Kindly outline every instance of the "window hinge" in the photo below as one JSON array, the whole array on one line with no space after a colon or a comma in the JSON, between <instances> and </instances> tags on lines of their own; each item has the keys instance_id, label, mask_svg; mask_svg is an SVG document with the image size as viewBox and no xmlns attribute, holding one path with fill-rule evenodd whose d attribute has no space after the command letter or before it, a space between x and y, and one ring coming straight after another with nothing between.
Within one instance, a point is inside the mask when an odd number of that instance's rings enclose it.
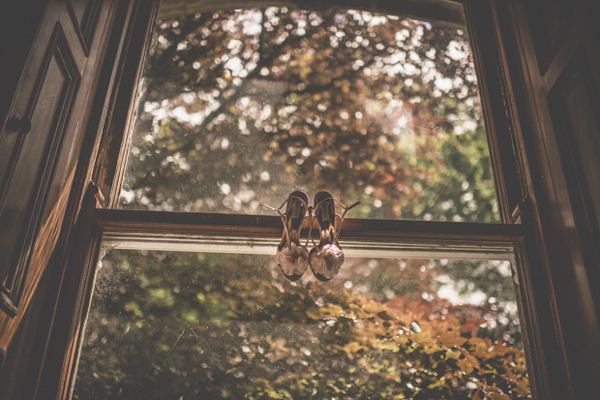
<instances>
[{"instance_id":1,"label":"window hinge","mask_svg":"<svg viewBox=\"0 0 600 400\"><path fill-rule=\"evenodd\" d=\"M95 198L96 202L96 208L103 208L102 206L103 202L104 204L105 198L102 192L99 187L95 185L93 181L90 181L88 188L89 193Z\"/></svg>"},{"instance_id":2,"label":"window hinge","mask_svg":"<svg viewBox=\"0 0 600 400\"><path fill-rule=\"evenodd\" d=\"M511 221L513 224L517 222L518 218L519 219L526 209L528 205L529 200L529 196L525 195L517 204L513 210L511 214Z\"/></svg>"}]
</instances>

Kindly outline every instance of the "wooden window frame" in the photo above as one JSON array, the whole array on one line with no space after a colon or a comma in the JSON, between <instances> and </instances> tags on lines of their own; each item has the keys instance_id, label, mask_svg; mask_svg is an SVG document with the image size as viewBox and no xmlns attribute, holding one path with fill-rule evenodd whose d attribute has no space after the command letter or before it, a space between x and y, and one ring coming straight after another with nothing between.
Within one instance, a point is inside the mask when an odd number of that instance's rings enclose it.
<instances>
[{"instance_id":1,"label":"wooden window frame","mask_svg":"<svg viewBox=\"0 0 600 400\"><path fill-rule=\"evenodd\" d=\"M384 243L408 254L412 252L449 257L469 254L511 254L515 276L518 283L516 287L533 397L539 399L551 398L553 393L570 393L570 383L559 329L555 326L556 312L544 253L539 242L539 222L529 194L530 189L525 176L527 162L509 71L495 0L465 0L459 2L464 4L479 83L502 224L346 219L341 240L363 244ZM253 240L266 239L267 243L275 243L281 234L281 222L277 216L261 216L112 210L117 201L130 139L126 133L130 131L138 88L157 10L158 1L123 0L130 5L131 14L120 37L115 69L112 73L109 94L101 103L110 110L99 128L100 141L95 150L95 165L90 164L88 176L96 183L88 186L69 247L71 251L65 265L56 302L51 311L51 330L45 341L43 356L31 397L66 399L70 395L76 369L80 342L91 297L96 263L103 235L113 240L148 241L165 232L192 240L198 245L216 235L243 246L244 238Z\"/></svg>"}]
</instances>

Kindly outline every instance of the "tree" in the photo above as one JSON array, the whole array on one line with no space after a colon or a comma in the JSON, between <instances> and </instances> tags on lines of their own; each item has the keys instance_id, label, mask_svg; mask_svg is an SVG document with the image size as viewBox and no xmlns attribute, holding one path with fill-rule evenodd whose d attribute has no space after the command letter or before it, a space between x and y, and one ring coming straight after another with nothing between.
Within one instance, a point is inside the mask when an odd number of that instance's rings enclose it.
<instances>
[{"instance_id":1,"label":"tree","mask_svg":"<svg viewBox=\"0 0 600 400\"><path fill-rule=\"evenodd\" d=\"M510 345L504 338L491 339L482 316L489 312L489 304L456 306L440 298L429 287L405 287L402 295L392 294L398 279L381 280L377 271L386 263L398 263L402 260L354 260L332 283L324 284L311 278L292 284L280 275L272 257L236 255L111 251L105 258L97 279L96 290L88 322L75 390L75 399L125 398L129 399L202 398L264 398L281 399L316 398L511 399L528 398L529 390L523 351ZM404 270L419 266L435 267L424 260L406 260ZM430 291L427 300L422 295L423 291ZM428 282L417 277L412 282ZM376 293L388 293L383 299Z\"/></svg>"},{"instance_id":2,"label":"tree","mask_svg":"<svg viewBox=\"0 0 600 400\"><path fill-rule=\"evenodd\" d=\"M187 211L265 213L259 203L281 203L292 190L327 190L346 202L363 201L363 206L354 214L363 217L497 222L498 216L485 134L468 40L464 32L413 20L349 10L317 12L272 8L201 14L158 23L154 51L146 69L144 93L140 101L122 207Z\"/></svg>"}]
</instances>

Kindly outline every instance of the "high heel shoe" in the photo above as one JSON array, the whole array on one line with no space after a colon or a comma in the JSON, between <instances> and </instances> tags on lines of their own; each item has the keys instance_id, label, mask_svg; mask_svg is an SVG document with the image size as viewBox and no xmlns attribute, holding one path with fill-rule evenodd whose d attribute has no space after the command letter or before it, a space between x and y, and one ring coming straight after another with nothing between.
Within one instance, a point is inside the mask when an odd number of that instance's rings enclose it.
<instances>
[{"instance_id":1,"label":"high heel shoe","mask_svg":"<svg viewBox=\"0 0 600 400\"><path fill-rule=\"evenodd\" d=\"M300 245L300 233L303 221L309 208L308 203L309 198L307 194L301 191L293 191L280 207L276 208L266 205L265 206L277 212L281 217L284 229L282 240L277 249L277 259L278 265L284 276L291 281L296 281L300 279L306 271L308 267L309 254L306 245ZM279 210L287 203L286 210L283 215Z\"/></svg>"},{"instance_id":2,"label":"high heel shoe","mask_svg":"<svg viewBox=\"0 0 600 400\"><path fill-rule=\"evenodd\" d=\"M316 194L314 200L314 218L316 218L320 236L320 240L311 251L309 257L309 262L312 271L316 278L322 281L329 281L338 273L340 268L344 261L345 257L338 241L342 223L346 212L360 203L359 201L348 208L334 198L330 193L323 191ZM345 210L341 217L335 213L335 201ZM336 228L337 217L340 221Z\"/></svg>"}]
</instances>

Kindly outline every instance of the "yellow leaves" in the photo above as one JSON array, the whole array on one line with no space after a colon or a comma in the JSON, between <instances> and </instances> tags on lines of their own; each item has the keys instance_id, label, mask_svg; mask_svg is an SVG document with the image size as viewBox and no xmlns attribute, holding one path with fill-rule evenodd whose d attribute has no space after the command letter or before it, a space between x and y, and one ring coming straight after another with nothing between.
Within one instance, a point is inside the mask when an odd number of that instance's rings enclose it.
<instances>
[{"instance_id":1,"label":"yellow leaves","mask_svg":"<svg viewBox=\"0 0 600 400\"><path fill-rule=\"evenodd\" d=\"M425 331L417 333L413 333L410 335L410 339L414 342L428 347L432 346L436 344L436 342L431 336L431 332L429 331Z\"/></svg>"},{"instance_id":2,"label":"yellow leaves","mask_svg":"<svg viewBox=\"0 0 600 400\"><path fill-rule=\"evenodd\" d=\"M443 388L445 385L446 384L445 379L442 378L431 384L427 386L428 389L432 389Z\"/></svg>"},{"instance_id":3,"label":"yellow leaves","mask_svg":"<svg viewBox=\"0 0 600 400\"><path fill-rule=\"evenodd\" d=\"M369 316L369 315L365 310L365 308L351 303L348 307L350 311L354 313L358 318L365 318Z\"/></svg>"},{"instance_id":4,"label":"yellow leaves","mask_svg":"<svg viewBox=\"0 0 600 400\"><path fill-rule=\"evenodd\" d=\"M490 358L494 356L490 351L491 346L492 348L492 342L487 338L481 338L473 337L468 340L468 344L471 345L471 354L479 358L486 359Z\"/></svg>"},{"instance_id":5,"label":"yellow leaves","mask_svg":"<svg viewBox=\"0 0 600 400\"><path fill-rule=\"evenodd\" d=\"M359 352L361 350L366 350L367 348L359 343L355 341L351 342L350 342L343 347L343 350L346 352L350 359L353 359L355 353Z\"/></svg>"},{"instance_id":6,"label":"yellow leaves","mask_svg":"<svg viewBox=\"0 0 600 400\"><path fill-rule=\"evenodd\" d=\"M266 393L269 397L269 398L274 399L283 399L284 397L278 394L276 391L272 390L267 390Z\"/></svg>"},{"instance_id":7,"label":"yellow leaves","mask_svg":"<svg viewBox=\"0 0 600 400\"><path fill-rule=\"evenodd\" d=\"M469 374L476 368L479 369L480 367L479 362L476 358L469 354L464 354L465 357L461 359L458 361L458 365L462 372L468 375Z\"/></svg>"},{"instance_id":8,"label":"yellow leaves","mask_svg":"<svg viewBox=\"0 0 600 400\"><path fill-rule=\"evenodd\" d=\"M198 311L195 309L182 309L180 313L182 318L191 323L195 323L198 320L199 316Z\"/></svg>"},{"instance_id":9,"label":"yellow leaves","mask_svg":"<svg viewBox=\"0 0 600 400\"><path fill-rule=\"evenodd\" d=\"M310 318L314 320L320 320L323 316L324 315L321 308L317 308L316 307L306 310L306 315Z\"/></svg>"},{"instance_id":10,"label":"yellow leaves","mask_svg":"<svg viewBox=\"0 0 600 400\"><path fill-rule=\"evenodd\" d=\"M128 303L124 307L126 311L130 311L134 313L134 315L140 318L144 318L144 313L140 307L136 302L133 301Z\"/></svg>"},{"instance_id":11,"label":"yellow leaves","mask_svg":"<svg viewBox=\"0 0 600 400\"><path fill-rule=\"evenodd\" d=\"M324 318L338 317L342 314L343 310L339 305L334 304L330 304L323 307L318 308L314 307L306 311L306 315L310 318L314 320L320 320Z\"/></svg>"},{"instance_id":12,"label":"yellow leaves","mask_svg":"<svg viewBox=\"0 0 600 400\"><path fill-rule=\"evenodd\" d=\"M315 51L303 51L299 49L296 49L293 54L292 61L289 63L290 67L294 67L296 73L304 80L306 79L309 74L313 72L313 68L315 56Z\"/></svg>"},{"instance_id":13,"label":"yellow leaves","mask_svg":"<svg viewBox=\"0 0 600 400\"><path fill-rule=\"evenodd\" d=\"M371 350L373 349L390 351L395 352L399 352L400 348L395 340L387 339L380 339L372 338L366 342L366 347L362 347L366 350Z\"/></svg>"},{"instance_id":14,"label":"yellow leaves","mask_svg":"<svg viewBox=\"0 0 600 400\"><path fill-rule=\"evenodd\" d=\"M523 378L517 383L516 387L513 388L513 391L519 394L524 396L530 393L529 381L527 378Z\"/></svg>"},{"instance_id":15,"label":"yellow leaves","mask_svg":"<svg viewBox=\"0 0 600 400\"><path fill-rule=\"evenodd\" d=\"M385 307L383 304L376 302L368 302L364 307L365 312L369 314L374 314L383 311L385 311Z\"/></svg>"},{"instance_id":16,"label":"yellow leaves","mask_svg":"<svg viewBox=\"0 0 600 400\"><path fill-rule=\"evenodd\" d=\"M438 352L442 351L443 352L445 350L436 344L433 345L433 346L425 351L425 353L431 355Z\"/></svg>"},{"instance_id":17,"label":"yellow leaves","mask_svg":"<svg viewBox=\"0 0 600 400\"><path fill-rule=\"evenodd\" d=\"M364 163L363 162L365 168L370 171L374 171L377 167L376 164L368 160L365 160Z\"/></svg>"},{"instance_id":18,"label":"yellow leaves","mask_svg":"<svg viewBox=\"0 0 600 400\"><path fill-rule=\"evenodd\" d=\"M470 374L473 370L474 369L472 364L466 358L462 358L464 359L459 360L458 365L461 371L466 374Z\"/></svg>"},{"instance_id":19,"label":"yellow leaves","mask_svg":"<svg viewBox=\"0 0 600 400\"><path fill-rule=\"evenodd\" d=\"M394 337L394 341L397 343L401 346L406 346L407 344L409 339L405 336L401 335L403 336L398 336Z\"/></svg>"},{"instance_id":20,"label":"yellow leaves","mask_svg":"<svg viewBox=\"0 0 600 400\"><path fill-rule=\"evenodd\" d=\"M472 366L479 369L480 367L479 361L476 358L469 354L465 354L465 357L469 362Z\"/></svg>"},{"instance_id":21,"label":"yellow leaves","mask_svg":"<svg viewBox=\"0 0 600 400\"><path fill-rule=\"evenodd\" d=\"M399 347L394 342L390 341L380 341L379 344L379 348L383 350L390 350L394 352L398 352L399 351Z\"/></svg>"}]
</instances>

